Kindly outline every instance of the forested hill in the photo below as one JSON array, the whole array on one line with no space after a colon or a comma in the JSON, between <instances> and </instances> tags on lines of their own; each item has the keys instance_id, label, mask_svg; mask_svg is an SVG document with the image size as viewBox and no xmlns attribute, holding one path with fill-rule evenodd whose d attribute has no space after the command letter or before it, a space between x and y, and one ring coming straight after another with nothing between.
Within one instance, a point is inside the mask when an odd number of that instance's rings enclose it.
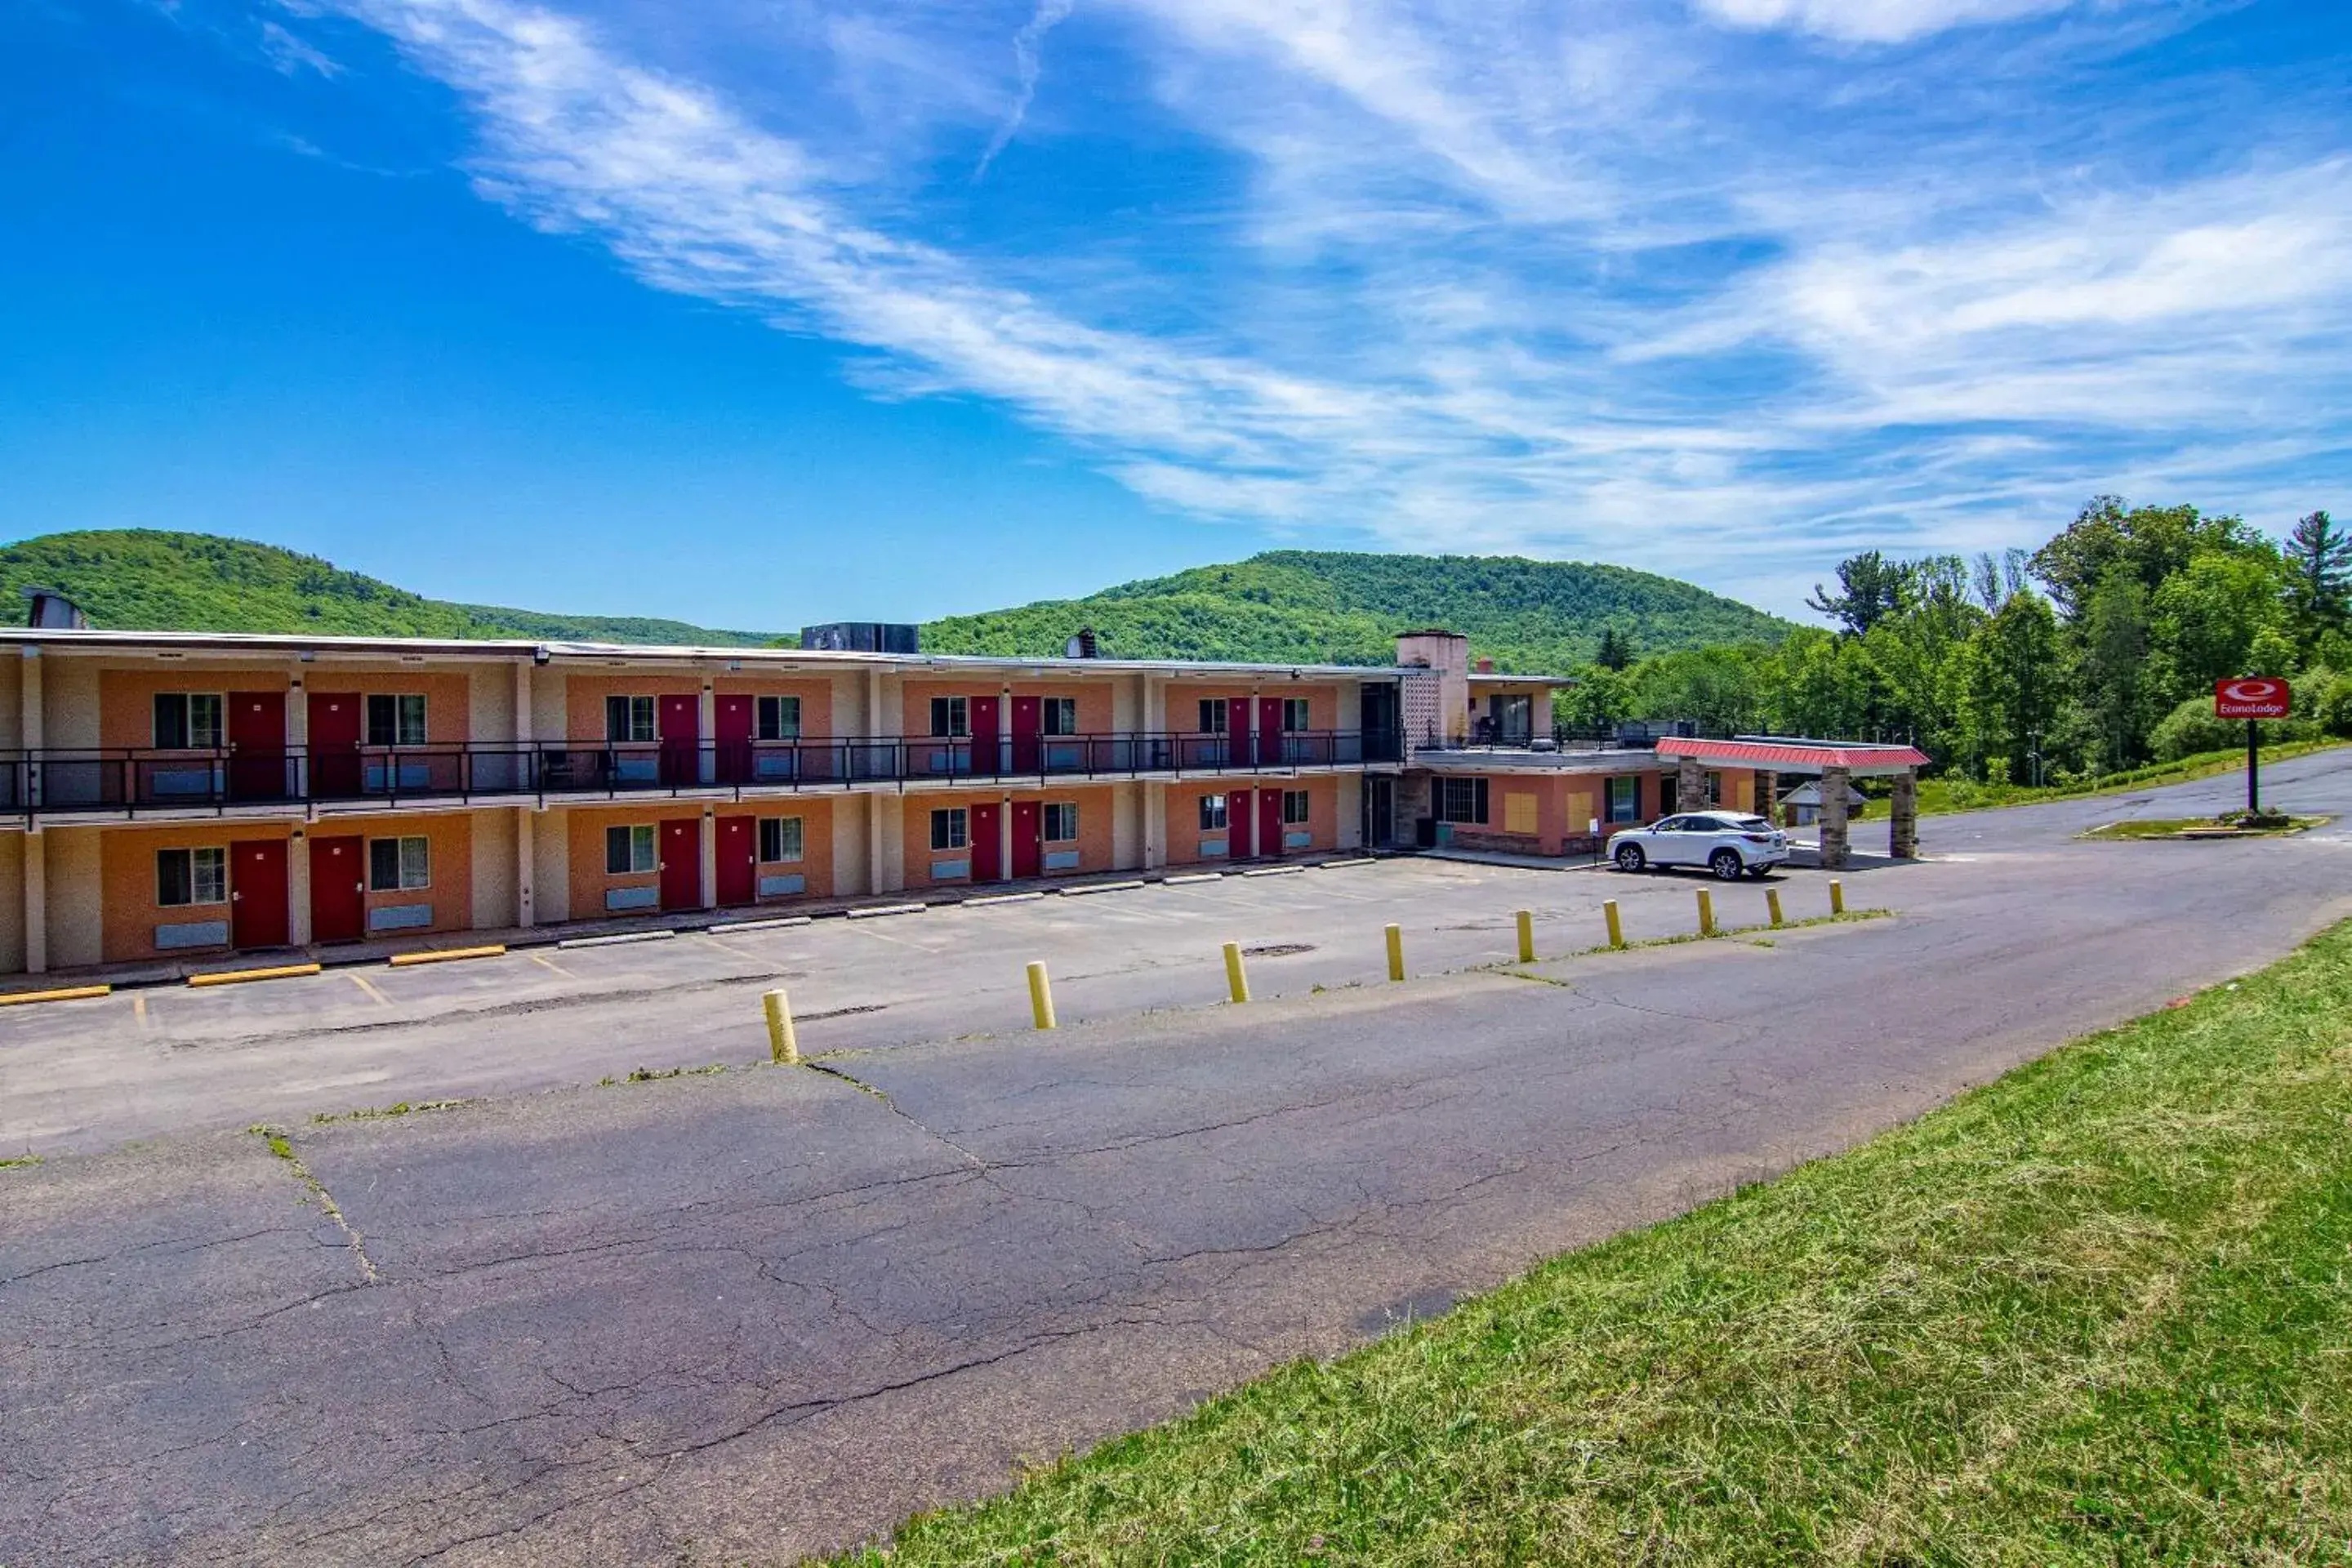
<instances>
[{"instance_id":1,"label":"forested hill","mask_svg":"<svg viewBox=\"0 0 2352 1568\"><path fill-rule=\"evenodd\" d=\"M1068 636L1086 625L1097 629L1104 656L1385 663L1393 658L1396 632L1437 625L1467 634L1476 654L1494 657L1501 668L1537 672L1570 671L1592 660L1603 627L1614 626L1635 656L1717 645L1778 643L1792 624L1680 581L1615 566L1497 557L1277 552L1109 588L1091 596L945 619L924 626L924 646L930 650L1034 656L1057 652Z\"/></svg>"},{"instance_id":2,"label":"forested hill","mask_svg":"<svg viewBox=\"0 0 2352 1568\"><path fill-rule=\"evenodd\" d=\"M310 556L264 544L200 533L129 530L61 532L0 547L0 618L20 620L22 587L45 585L64 593L83 607L94 626L107 628L476 638L509 637L754 646L770 640L770 634L715 629L659 618L555 615L430 599Z\"/></svg>"}]
</instances>

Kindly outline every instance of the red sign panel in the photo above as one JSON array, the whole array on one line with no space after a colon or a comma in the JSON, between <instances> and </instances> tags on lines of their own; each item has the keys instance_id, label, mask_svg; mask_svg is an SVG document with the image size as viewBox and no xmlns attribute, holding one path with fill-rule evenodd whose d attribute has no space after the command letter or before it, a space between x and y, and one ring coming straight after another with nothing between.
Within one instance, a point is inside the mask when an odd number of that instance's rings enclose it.
<instances>
[{"instance_id":1,"label":"red sign panel","mask_svg":"<svg viewBox=\"0 0 2352 1568\"><path fill-rule=\"evenodd\" d=\"M2241 678L2218 680L2215 689L2216 715L2224 719L2280 719L2289 715L2292 693L2287 680L2276 678Z\"/></svg>"}]
</instances>

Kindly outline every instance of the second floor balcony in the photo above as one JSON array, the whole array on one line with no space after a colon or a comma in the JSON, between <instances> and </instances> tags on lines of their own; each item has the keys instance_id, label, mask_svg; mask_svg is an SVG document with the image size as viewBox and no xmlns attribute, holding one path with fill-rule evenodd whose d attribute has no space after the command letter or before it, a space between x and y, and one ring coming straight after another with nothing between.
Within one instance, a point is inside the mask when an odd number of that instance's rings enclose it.
<instances>
[{"instance_id":1,"label":"second floor balcony","mask_svg":"<svg viewBox=\"0 0 2352 1568\"><path fill-rule=\"evenodd\" d=\"M1161 774L1282 772L1401 761L1402 741L1392 732L1327 731L1268 735L1150 732L1009 738L805 739L763 742L561 740L534 742L158 750L45 750L0 754L0 813L164 811L276 805L388 805L425 800L750 793L888 784L1129 778Z\"/></svg>"}]
</instances>

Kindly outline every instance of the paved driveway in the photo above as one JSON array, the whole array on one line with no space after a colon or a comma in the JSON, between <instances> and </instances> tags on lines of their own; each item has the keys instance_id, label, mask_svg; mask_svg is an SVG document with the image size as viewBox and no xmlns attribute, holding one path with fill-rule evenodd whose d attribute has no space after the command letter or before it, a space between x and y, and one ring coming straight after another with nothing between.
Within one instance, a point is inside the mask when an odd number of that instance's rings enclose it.
<instances>
[{"instance_id":1,"label":"paved driveway","mask_svg":"<svg viewBox=\"0 0 2352 1568\"><path fill-rule=\"evenodd\" d=\"M833 1058L829 1071L760 1069L493 1100L445 1112L294 1127L283 1155L250 1133L196 1133L0 1174L0 1378L16 1438L0 1456L0 1562L583 1563L784 1561L886 1529L908 1510L1001 1487L1014 1467L1164 1415L1289 1355L1331 1352L1568 1247L1845 1144L2076 1034L2266 960L2352 908L2352 834L2209 845L2072 843L2112 802L1930 823L1942 860L1857 874L1856 900L1895 906L1898 919L1782 934L1772 945L1694 944L1306 994L1244 1008L1191 1006L1034 1034L956 1038L1001 1021L997 991L970 997L962 1028ZM1633 889L1662 923L1696 883L1551 876L1564 949L1593 898ZM2352 764L2318 758L2278 773L2276 793L2306 810L2352 807ZM508 1024L478 1017L440 1023L495 1058ZM2177 816L2195 787L2127 809ZM1507 939L1493 930L1458 933L1472 956ZM1004 927L1006 958L1041 933ZM643 1052L701 1040L629 1038Z\"/></svg>"}]
</instances>

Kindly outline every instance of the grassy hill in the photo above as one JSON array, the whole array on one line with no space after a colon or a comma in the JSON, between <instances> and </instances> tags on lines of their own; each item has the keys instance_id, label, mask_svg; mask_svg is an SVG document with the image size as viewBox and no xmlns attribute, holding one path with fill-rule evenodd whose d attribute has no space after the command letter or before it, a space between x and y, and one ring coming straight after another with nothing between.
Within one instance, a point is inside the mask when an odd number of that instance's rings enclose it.
<instances>
[{"instance_id":1,"label":"grassy hill","mask_svg":"<svg viewBox=\"0 0 2352 1568\"><path fill-rule=\"evenodd\" d=\"M1054 653L1083 625L1097 629L1105 656L1385 663L1393 658L1394 634L1410 626L1440 626L1468 634L1475 650L1505 669L1547 673L1589 663L1603 628L1613 624L1641 655L1714 645L1779 641L1792 624L1688 584L1616 566L1500 558L1276 551L1244 561L1118 585L1087 597L944 619L924 626L924 647L933 651L1038 656Z\"/></svg>"},{"instance_id":2,"label":"grassy hill","mask_svg":"<svg viewBox=\"0 0 2352 1568\"><path fill-rule=\"evenodd\" d=\"M923 627L923 647L933 651L1043 657L1059 654L1071 633L1093 626L1105 656L1385 664L1398 630L1435 624L1469 634L1475 649L1506 669L1549 672L1588 663L1603 626L1615 626L1641 655L1712 645L1778 641L1790 624L1679 581L1612 566L1488 557L1280 552L1112 587L1088 596L939 620ZM21 587L57 587L83 605L96 626L116 628L754 645L777 640L772 634L710 628L659 618L571 616L435 600L276 546L195 533L120 530L49 534L0 548L0 616L14 619Z\"/></svg>"},{"instance_id":3,"label":"grassy hill","mask_svg":"<svg viewBox=\"0 0 2352 1568\"><path fill-rule=\"evenodd\" d=\"M764 644L772 634L715 629L660 618L566 616L433 600L307 555L263 544L199 533L134 530L56 532L0 548L0 617L21 619L20 588L37 585L57 588L81 605L96 626L119 629L229 631L480 638L509 637L734 645Z\"/></svg>"}]
</instances>

